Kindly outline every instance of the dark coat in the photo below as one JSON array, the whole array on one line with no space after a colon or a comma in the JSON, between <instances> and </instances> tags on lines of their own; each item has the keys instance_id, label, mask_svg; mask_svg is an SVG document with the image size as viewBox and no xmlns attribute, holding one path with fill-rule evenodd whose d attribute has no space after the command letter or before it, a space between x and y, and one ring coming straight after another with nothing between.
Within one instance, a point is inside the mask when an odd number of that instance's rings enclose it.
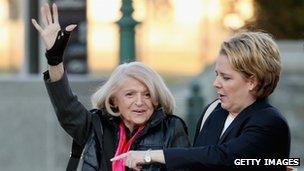
<instances>
[{"instance_id":1,"label":"dark coat","mask_svg":"<svg viewBox=\"0 0 304 171\"><path fill-rule=\"evenodd\" d=\"M229 126L221 137L220 137L228 112L218 104L206 121L201 131L199 131L200 125L203 117L202 115L198 122L194 145L194 148L172 149L164 150L165 159L168 169L173 170L176 168L190 168L193 170L238 170L242 169L247 170L286 170L286 168L281 166L273 167L267 167L263 166L258 167L254 166L237 167L233 164L235 159L263 159L269 159L288 158L290 150L290 134L288 125L286 121L277 109L272 106L265 100L258 100L246 108L237 116ZM207 108L203 113L204 114Z\"/></svg>"},{"instance_id":2,"label":"dark coat","mask_svg":"<svg viewBox=\"0 0 304 171\"><path fill-rule=\"evenodd\" d=\"M118 143L118 126L121 119L108 114L104 109L99 109L89 111L77 100L77 96L73 94L70 88L66 74L58 81L54 82L48 82L49 77L48 72L44 72L44 77L47 90L51 101L55 110L58 119L61 125L64 129L78 144L82 144L86 143L84 154L83 170L88 171L103 170L101 171L111 170L111 164L110 159L114 156ZM131 147L131 150L163 149L170 147L187 147L190 145L188 139L186 126L182 119L173 115L166 115L162 109L163 108L158 108L152 115L143 131L139 135ZM94 133L92 126L92 111L96 114L98 114L103 127L102 143L98 141L97 137ZM143 170L156 171L166 170L166 166L159 164L151 164L143 166ZM102 153L98 146L99 142L102 144ZM103 163L101 157L105 159ZM100 166L99 162L104 164Z\"/></svg>"}]
</instances>

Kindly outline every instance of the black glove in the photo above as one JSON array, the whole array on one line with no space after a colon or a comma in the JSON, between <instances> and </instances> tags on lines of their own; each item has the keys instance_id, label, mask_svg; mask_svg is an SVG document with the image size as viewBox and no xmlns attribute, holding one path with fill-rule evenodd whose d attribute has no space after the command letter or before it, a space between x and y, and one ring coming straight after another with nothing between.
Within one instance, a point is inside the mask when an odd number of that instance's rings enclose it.
<instances>
[{"instance_id":1,"label":"black glove","mask_svg":"<svg viewBox=\"0 0 304 171\"><path fill-rule=\"evenodd\" d=\"M63 61L63 56L64 50L65 50L69 40L71 32L64 30L59 30L54 44L50 49L46 51L45 55L47 59L48 64L52 66L53 66L57 65Z\"/></svg>"}]
</instances>

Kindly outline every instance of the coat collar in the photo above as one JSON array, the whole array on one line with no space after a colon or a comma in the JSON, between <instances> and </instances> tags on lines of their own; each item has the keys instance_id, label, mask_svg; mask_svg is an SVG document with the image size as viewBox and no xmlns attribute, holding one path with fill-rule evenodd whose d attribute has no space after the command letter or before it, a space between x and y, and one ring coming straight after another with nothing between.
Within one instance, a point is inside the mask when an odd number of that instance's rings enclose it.
<instances>
[{"instance_id":1,"label":"coat collar","mask_svg":"<svg viewBox=\"0 0 304 171\"><path fill-rule=\"evenodd\" d=\"M152 127L158 125L164 118L165 120L166 115L164 111L163 107L158 107L160 108L155 109L149 120L147 122L147 126L148 126Z\"/></svg>"},{"instance_id":2,"label":"coat collar","mask_svg":"<svg viewBox=\"0 0 304 171\"><path fill-rule=\"evenodd\" d=\"M228 127L225 131L223 135L221 137L219 141L219 144L221 144L225 139L231 130L238 125L239 125L247 118L251 115L255 114L255 113L259 112L259 109L264 108L268 106L270 106L267 99L261 99L257 100L253 103L241 111L233 121ZM221 108L223 111L227 112L226 110Z\"/></svg>"}]
</instances>

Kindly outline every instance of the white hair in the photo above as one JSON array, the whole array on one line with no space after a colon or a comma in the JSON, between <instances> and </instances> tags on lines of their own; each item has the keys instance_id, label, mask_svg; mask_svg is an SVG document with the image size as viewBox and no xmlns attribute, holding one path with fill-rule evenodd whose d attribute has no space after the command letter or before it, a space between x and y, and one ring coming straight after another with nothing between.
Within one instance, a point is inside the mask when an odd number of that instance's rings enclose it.
<instances>
[{"instance_id":1,"label":"white hair","mask_svg":"<svg viewBox=\"0 0 304 171\"><path fill-rule=\"evenodd\" d=\"M91 100L93 107L98 109L105 108L108 112L110 114L115 116L119 116L121 114L119 112L113 111L113 99L115 94L120 88L124 83L127 78L133 78L137 80L146 85L148 89L151 96L152 101L154 108L159 107L163 107L166 114L172 114L175 106L175 102L173 97L160 75L151 68L144 64L140 62L131 62L129 63L121 64L115 69L109 78L104 85L103 85L92 95Z\"/></svg>"}]
</instances>

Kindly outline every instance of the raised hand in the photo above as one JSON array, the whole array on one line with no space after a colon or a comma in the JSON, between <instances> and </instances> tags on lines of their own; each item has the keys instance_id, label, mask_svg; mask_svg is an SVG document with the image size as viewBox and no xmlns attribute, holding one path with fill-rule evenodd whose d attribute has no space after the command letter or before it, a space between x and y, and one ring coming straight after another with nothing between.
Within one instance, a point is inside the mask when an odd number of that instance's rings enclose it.
<instances>
[{"instance_id":1,"label":"raised hand","mask_svg":"<svg viewBox=\"0 0 304 171\"><path fill-rule=\"evenodd\" d=\"M52 8L53 10L53 16L52 16L49 5L48 4L44 4L41 8L41 15L43 26L43 27L39 25L35 19L32 19L32 22L34 26L39 32L42 38L47 50L48 50L53 46L56 39L57 34L60 29L61 29L59 24L58 17L58 10L56 4L53 4Z\"/></svg>"},{"instance_id":2,"label":"raised hand","mask_svg":"<svg viewBox=\"0 0 304 171\"><path fill-rule=\"evenodd\" d=\"M52 6L52 13L48 4L44 4L41 8L41 15L43 26L39 25L35 19L32 19L32 22L35 28L37 29L41 36L47 50L46 52L46 56L48 61L48 64L53 66L57 65L62 62L63 58L63 53L67 45L69 39L70 33L77 25L73 24L68 26L63 30L61 30L61 29L58 18L58 9L55 3Z\"/></svg>"}]
</instances>

